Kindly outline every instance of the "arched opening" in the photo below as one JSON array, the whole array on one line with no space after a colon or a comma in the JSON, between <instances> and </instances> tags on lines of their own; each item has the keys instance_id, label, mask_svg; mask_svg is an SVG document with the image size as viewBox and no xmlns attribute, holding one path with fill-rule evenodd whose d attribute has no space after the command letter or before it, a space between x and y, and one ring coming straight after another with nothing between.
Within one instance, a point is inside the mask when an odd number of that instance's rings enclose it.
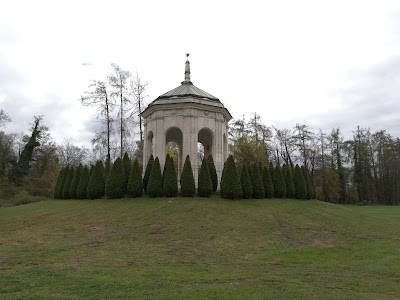
<instances>
[{"instance_id":1,"label":"arched opening","mask_svg":"<svg viewBox=\"0 0 400 300\"><path fill-rule=\"evenodd\" d=\"M210 129L206 128L204 128L199 131L198 136L198 155L199 159L201 157L199 164L200 166L201 160L204 156L205 157L207 158L209 154L212 154L213 140L213 133Z\"/></svg>"},{"instance_id":2,"label":"arched opening","mask_svg":"<svg viewBox=\"0 0 400 300\"><path fill-rule=\"evenodd\" d=\"M170 127L166 132L166 154L170 154L171 157L173 157L177 175L179 179L180 177L183 166L182 157L182 153L183 135L181 130L177 127Z\"/></svg>"},{"instance_id":3,"label":"arched opening","mask_svg":"<svg viewBox=\"0 0 400 300\"><path fill-rule=\"evenodd\" d=\"M197 161L198 169L202 168L201 167L202 161L204 157L204 147L202 143L198 142L197 145Z\"/></svg>"}]
</instances>

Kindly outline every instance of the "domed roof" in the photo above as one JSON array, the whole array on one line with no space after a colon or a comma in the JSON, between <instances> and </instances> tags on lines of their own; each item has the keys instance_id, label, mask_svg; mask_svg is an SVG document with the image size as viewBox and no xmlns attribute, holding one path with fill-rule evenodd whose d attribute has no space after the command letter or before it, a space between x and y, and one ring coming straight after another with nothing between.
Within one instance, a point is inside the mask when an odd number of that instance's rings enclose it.
<instances>
[{"instance_id":1,"label":"domed roof","mask_svg":"<svg viewBox=\"0 0 400 300\"><path fill-rule=\"evenodd\" d=\"M185 64L185 79L181 83L181 85L161 95L151 102L146 109L142 113L143 118L146 116L157 107L163 107L170 104L196 103L196 105L205 105L215 107L213 108L222 110L227 119L230 120L232 117L229 112L224 106L218 98L208 93L197 87L191 82L190 77L190 63L188 59Z\"/></svg>"},{"instance_id":2,"label":"domed roof","mask_svg":"<svg viewBox=\"0 0 400 300\"><path fill-rule=\"evenodd\" d=\"M193 85L194 84L190 81L183 81L180 86L179 86L172 90L160 96L156 99L165 99L179 97L186 97L191 96L197 98L201 98L213 101L217 101L220 102L218 98L208 93Z\"/></svg>"}]
</instances>

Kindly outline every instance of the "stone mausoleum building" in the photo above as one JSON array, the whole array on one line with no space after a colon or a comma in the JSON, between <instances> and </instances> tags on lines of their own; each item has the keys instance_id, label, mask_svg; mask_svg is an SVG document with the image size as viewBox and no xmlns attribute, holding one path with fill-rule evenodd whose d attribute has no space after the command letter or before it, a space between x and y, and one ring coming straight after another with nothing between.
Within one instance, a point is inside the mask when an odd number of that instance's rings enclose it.
<instances>
[{"instance_id":1,"label":"stone mausoleum building","mask_svg":"<svg viewBox=\"0 0 400 300\"><path fill-rule=\"evenodd\" d=\"M198 143L202 144L204 148L204 154L206 157L211 153L213 157L219 179L220 181L224 163L228 156L228 123L232 116L218 98L204 91L197 87L191 82L190 73L190 63L188 58L185 65L184 81L182 81L180 86L160 96L149 104L147 108L141 114L144 120L144 135L145 139L144 144L143 155L144 171L151 155L158 157L162 169L164 165L167 151L167 143L174 142L178 148L178 181L181 174L185 158L189 154L193 170L196 184L197 187L198 168L199 164L198 151Z\"/></svg>"}]
</instances>

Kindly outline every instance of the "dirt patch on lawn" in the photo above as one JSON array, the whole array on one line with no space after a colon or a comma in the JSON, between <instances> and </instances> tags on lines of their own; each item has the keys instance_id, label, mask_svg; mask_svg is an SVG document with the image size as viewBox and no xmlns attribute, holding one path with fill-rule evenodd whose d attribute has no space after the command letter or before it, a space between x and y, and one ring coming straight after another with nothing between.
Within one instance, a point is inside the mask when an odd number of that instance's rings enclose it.
<instances>
[{"instance_id":1,"label":"dirt patch on lawn","mask_svg":"<svg viewBox=\"0 0 400 300\"><path fill-rule=\"evenodd\" d=\"M100 225L96 224L89 224L84 226L85 230L89 232L95 232L99 233L104 232L104 227Z\"/></svg>"},{"instance_id":2,"label":"dirt patch on lawn","mask_svg":"<svg viewBox=\"0 0 400 300\"><path fill-rule=\"evenodd\" d=\"M319 248L328 248L333 247L333 246L327 243L326 242L319 239L314 239L311 245L311 246Z\"/></svg>"}]
</instances>

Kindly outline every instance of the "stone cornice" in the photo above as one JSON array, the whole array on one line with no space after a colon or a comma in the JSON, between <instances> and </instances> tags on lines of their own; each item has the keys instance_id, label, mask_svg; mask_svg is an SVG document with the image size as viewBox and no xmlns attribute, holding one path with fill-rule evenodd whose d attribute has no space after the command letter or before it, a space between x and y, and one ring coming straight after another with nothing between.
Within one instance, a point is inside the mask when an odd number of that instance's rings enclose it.
<instances>
[{"instance_id":1,"label":"stone cornice","mask_svg":"<svg viewBox=\"0 0 400 300\"><path fill-rule=\"evenodd\" d=\"M169 100L164 100L160 101L156 104L148 106L141 114L142 117L146 119L149 115L156 111L171 110L180 110L189 109L193 108L205 111L215 112L223 114L227 121L227 122L232 119L232 117L228 110L220 103L215 103L210 104L211 101L205 101L207 100L202 101L197 99L187 98L183 101L183 99L179 99L179 101Z\"/></svg>"}]
</instances>

